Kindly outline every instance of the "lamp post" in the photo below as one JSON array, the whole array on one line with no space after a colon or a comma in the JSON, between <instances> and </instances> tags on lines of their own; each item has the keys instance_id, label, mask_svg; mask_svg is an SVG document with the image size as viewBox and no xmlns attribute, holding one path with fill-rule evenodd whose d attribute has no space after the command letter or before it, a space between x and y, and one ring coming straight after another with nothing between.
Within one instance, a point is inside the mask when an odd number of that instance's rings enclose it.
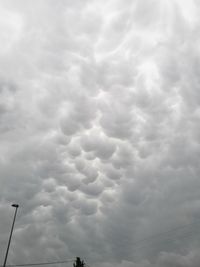
<instances>
[{"instance_id":1,"label":"lamp post","mask_svg":"<svg viewBox=\"0 0 200 267\"><path fill-rule=\"evenodd\" d=\"M3 267L7 266L6 265L8 254L11 241L13 231L16 217L17 211L17 210L19 206L18 204L12 204L12 207L16 208L15 209L15 211L12 225L10 234L8 243L5 257Z\"/></svg>"}]
</instances>

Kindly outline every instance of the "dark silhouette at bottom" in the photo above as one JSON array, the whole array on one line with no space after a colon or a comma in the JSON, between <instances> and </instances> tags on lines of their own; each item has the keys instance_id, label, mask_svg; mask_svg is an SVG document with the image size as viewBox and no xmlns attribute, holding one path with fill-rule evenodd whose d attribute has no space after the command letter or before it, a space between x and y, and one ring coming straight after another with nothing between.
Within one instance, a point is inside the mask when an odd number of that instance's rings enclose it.
<instances>
[{"instance_id":1,"label":"dark silhouette at bottom","mask_svg":"<svg viewBox=\"0 0 200 267\"><path fill-rule=\"evenodd\" d=\"M74 262L73 267L85 267L85 265L84 261L83 261L78 257L77 256L75 263Z\"/></svg>"}]
</instances>

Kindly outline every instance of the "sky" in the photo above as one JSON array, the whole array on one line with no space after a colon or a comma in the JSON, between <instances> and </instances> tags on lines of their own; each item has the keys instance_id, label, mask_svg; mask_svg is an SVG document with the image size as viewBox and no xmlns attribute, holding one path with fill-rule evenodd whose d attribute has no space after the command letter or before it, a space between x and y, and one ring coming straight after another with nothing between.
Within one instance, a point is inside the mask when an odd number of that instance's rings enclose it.
<instances>
[{"instance_id":1,"label":"sky","mask_svg":"<svg viewBox=\"0 0 200 267\"><path fill-rule=\"evenodd\" d=\"M198 0L56 0L29 1L25 0L0 0L0 220L0 260L2 265L14 213L11 203L18 203L19 207L7 263L14 264L45 262L73 259L78 256L85 260L90 267L198 267L200 260L200 163L200 4ZM72 262L63 266L72 266Z\"/></svg>"}]
</instances>

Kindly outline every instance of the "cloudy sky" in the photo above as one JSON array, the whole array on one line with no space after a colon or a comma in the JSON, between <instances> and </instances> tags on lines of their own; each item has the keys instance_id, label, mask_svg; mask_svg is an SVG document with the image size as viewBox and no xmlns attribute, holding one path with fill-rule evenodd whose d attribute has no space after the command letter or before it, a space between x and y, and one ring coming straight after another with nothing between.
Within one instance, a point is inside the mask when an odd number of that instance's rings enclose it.
<instances>
[{"instance_id":1,"label":"cloudy sky","mask_svg":"<svg viewBox=\"0 0 200 267\"><path fill-rule=\"evenodd\" d=\"M16 203L20 204L7 264L33 263L72 259L76 256L80 256L92 267L198 267L200 260L200 163L200 4L198 0L45 0L38 1L15 0L0 0L0 216L0 261L3 262L14 211L10 204Z\"/></svg>"}]
</instances>

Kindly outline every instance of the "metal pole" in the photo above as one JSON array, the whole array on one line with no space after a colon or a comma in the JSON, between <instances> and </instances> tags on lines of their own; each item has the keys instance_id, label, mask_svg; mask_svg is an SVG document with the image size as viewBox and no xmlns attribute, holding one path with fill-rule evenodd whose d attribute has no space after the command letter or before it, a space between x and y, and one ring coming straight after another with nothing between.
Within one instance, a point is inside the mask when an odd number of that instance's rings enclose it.
<instances>
[{"instance_id":1,"label":"metal pole","mask_svg":"<svg viewBox=\"0 0 200 267\"><path fill-rule=\"evenodd\" d=\"M12 204L12 207L15 207L15 211L12 225L9 239L8 243L5 257L3 267L7 266L6 265L8 254L11 241L13 231L16 217L17 211L17 210L19 206L18 204Z\"/></svg>"}]
</instances>

